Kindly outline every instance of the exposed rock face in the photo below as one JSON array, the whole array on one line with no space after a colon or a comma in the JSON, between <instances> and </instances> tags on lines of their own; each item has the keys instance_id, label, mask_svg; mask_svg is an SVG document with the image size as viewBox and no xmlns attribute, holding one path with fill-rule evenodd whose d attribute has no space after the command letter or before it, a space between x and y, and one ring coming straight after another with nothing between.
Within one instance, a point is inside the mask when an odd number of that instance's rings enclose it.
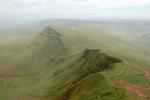
<instances>
[{"instance_id":1,"label":"exposed rock face","mask_svg":"<svg viewBox=\"0 0 150 100\"><path fill-rule=\"evenodd\" d=\"M62 36L53 29L49 27L47 27L40 33L43 35L45 35L49 37L59 37Z\"/></svg>"},{"instance_id":2,"label":"exposed rock face","mask_svg":"<svg viewBox=\"0 0 150 100\"><path fill-rule=\"evenodd\" d=\"M53 29L49 27L46 28L40 32L39 36L38 37L35 41L35 43L37 46L39 48L43 50L43 54L45 50L47 53L48 54L52 54L50 55L56 54L54 55L61 54L59 55L66 54L68 51L63 42L61 39L61 35L56 31ZM37 49L36 47L35 49Z\"/></svg>"},{"instance_id":3,"label":"exposed rock face","mask_svg":"<svg viewBox=\"0 0 150 100\"><path fill-rule=\"evenodd\" d=\"M81 65L81 69L82 67L85 68L85 66L87 70L88 68L88 72L92 73L102 70L106 69L112 65L112 64L121 62L121 60L116 58L112 57L109 56L104 53L101 53L99 49L85 49L87 50L83 51L81 58L80 57L79 62L83 63Z\"/></svg>"},{"instance_id":4,"label":"exposed rock face","mask_svg":"<svg viewBox=\"0 0 150 100\"><path fill-rule=\"evenodd\" d=\"M95 53L97 54L101 52L100 51L99 49L95 49L91 50L92 49L88 49L84 50L82 57L83 58L87 58L91 56Z\"/></svg>"},{"instance_id":5,"label":"exposed rock face","mask_svg":"<svg viewBox=\"0 0 150 100\"><path fill-rule=\"evenodd\" d=\"M40 34L37 41L36 42L40 44L42 44L42 46L47 46L45 48L47 47L52 50L49 51L55 51L53 52L60 51L64 52L68 51L63 42L61 39L61 35L56 31L53 29L49 27L46 28L40 32Z\"/></svg>"}]
</instances>

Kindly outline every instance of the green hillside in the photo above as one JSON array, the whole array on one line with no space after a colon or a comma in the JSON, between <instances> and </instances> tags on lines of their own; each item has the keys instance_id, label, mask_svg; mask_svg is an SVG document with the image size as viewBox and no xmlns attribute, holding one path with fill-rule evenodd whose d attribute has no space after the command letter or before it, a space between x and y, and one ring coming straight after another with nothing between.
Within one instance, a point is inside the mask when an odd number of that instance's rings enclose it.
<instances>
[{"instance_id":1,"label":"green hillside","mask_svg":"<svg viewBox=\"0 0 150 100\"><path fill-rule=\"evenodd\" d=\"M115 24L109 23L109 27L107 22L106 27L104 23L96 23L86 22L78 23L71 22L71 24L63 25L56 25L49 27L47 27L39 32L34 37L30 38L9 39L5 38L6 39L1 40L0 47L0 99L5 100L135 100L148 99L150 91L144 87L149 87L150 83L148 77L150 76L145 77L149 71L149 58L148 60L150 54L148 50L149 46L146 44L139 43L138 40L141 39L140 35L135 35L138 31L137 26L136 28L132 27L123 26ZM128 31L133 33L130 39L124 35L125 33L129 35ZM145 40L142 41L145 43ZM136 29L136 31L132 31Z\"/></svg>"}]
</instances>

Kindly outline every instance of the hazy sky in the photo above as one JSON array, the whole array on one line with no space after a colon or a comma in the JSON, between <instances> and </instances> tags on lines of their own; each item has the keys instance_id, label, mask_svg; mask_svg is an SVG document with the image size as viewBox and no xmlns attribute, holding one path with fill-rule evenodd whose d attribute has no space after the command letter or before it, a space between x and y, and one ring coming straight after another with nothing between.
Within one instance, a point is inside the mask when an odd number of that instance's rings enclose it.
<instances>
[{"instance_id":1,"label":"hazy sky","mask_svg":"<svg viewBox=\"0 0 150 100\"><path fill-rule=\"evenodd\" d=\"M150 19L150 0L0 0L0 20L1 22L7 20L23 20L21 19L28 20L33 20L55 18L79 18L81 19L86 18L84 19L91 18L123 18L142 19Z\"/></svg>"}]
</instances>

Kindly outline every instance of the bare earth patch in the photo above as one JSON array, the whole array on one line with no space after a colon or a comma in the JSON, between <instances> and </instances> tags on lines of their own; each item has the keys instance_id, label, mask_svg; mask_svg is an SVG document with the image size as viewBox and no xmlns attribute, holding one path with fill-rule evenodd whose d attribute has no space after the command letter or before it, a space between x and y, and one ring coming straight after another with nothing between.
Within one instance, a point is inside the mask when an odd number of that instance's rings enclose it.
<instances>
[{"instance_id":1,"label":"bare earth patch","mask_svg":"<svg viewBox=\"0 0 150 100\"><path fill-rule=\"evenodd\" d=\"M128 90L128 91L136 94L140 97L143 98L147 98L150 97L145 94L145 91L149 91L150 89L150 87L144 87L133 84L132 84L125 82L120 82L115 85L119 86L121 88ZM142 98L142 100L143 100L143 99Z\"/></svg>"},{"instance_id":2,"label":"bare earth patch","mask_svg":"<svg viewBox=\"0 0 150 100\"><path fill-rule=\"evenodd\" d=\"M149 80L150 80L150 72L149 71L145 71L145 70L141 68L143 67L137 66L135 65L130 63L125 60L124 60L126 64L131 65L131 66L139 71L144 74L144 77Z\"/></svg>"},{"instance_id":3,"label":"bare earth patch","mask_svg":"<svg viewBox=\"0 0 150 100\"><path fill-rule=\"evenodd\" d=\"M145 78L150 80L150 72L146 71L143 71L144 73Z\"/></svg>"}]
</instances>

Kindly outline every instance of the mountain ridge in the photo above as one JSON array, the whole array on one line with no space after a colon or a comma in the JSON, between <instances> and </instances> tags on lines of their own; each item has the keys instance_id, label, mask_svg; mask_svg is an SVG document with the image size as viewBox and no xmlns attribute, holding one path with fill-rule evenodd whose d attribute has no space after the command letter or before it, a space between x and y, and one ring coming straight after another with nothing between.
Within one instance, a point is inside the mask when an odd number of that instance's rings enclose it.
<instances>
[{"instance_id":1,"label":"mountain ridge","mask_svg":"<svg viewBox=\"0 0 150 100\"><path fill-rule=\"evenodd\" d=\"M26 100L34 99L39 100L75 100L88 100L95 99L95 98L107 100L118 100L123 99L127 100L129 95L125 93L127 92L119 88L113 86L106 77L100 73L108 69L112 69L116 63L122 63L124 62L120 59L110 56L104 52L99 49L91 48L87 48L80 52L72 53L63 40L63 34L51 27L47 27L40 32L39 32L37 36L33 38L27 47L23 51L17 60L14 60L15 66L10 70L8 70L9 75L7 79L12 83L10 87L2 87L7 90L5 95L10 99L15 98ZM12 92L11 87L15 88L15 92L11 96L8 94ZM12 73L11 75L10 71L12 72L14 71L22 75L16 76ZM1 82L5 81L5 77L4 80L0 80ZM19 91L23 89L25 91ZM92 90L90 86L94 89ZM99 94L94 94L97 92ZM23 82L20 84L18 83ZM83 89L79 88L82 87ZM93 95L93 99L92 96L90 96Z\"/></svg>"}]
</instances>

